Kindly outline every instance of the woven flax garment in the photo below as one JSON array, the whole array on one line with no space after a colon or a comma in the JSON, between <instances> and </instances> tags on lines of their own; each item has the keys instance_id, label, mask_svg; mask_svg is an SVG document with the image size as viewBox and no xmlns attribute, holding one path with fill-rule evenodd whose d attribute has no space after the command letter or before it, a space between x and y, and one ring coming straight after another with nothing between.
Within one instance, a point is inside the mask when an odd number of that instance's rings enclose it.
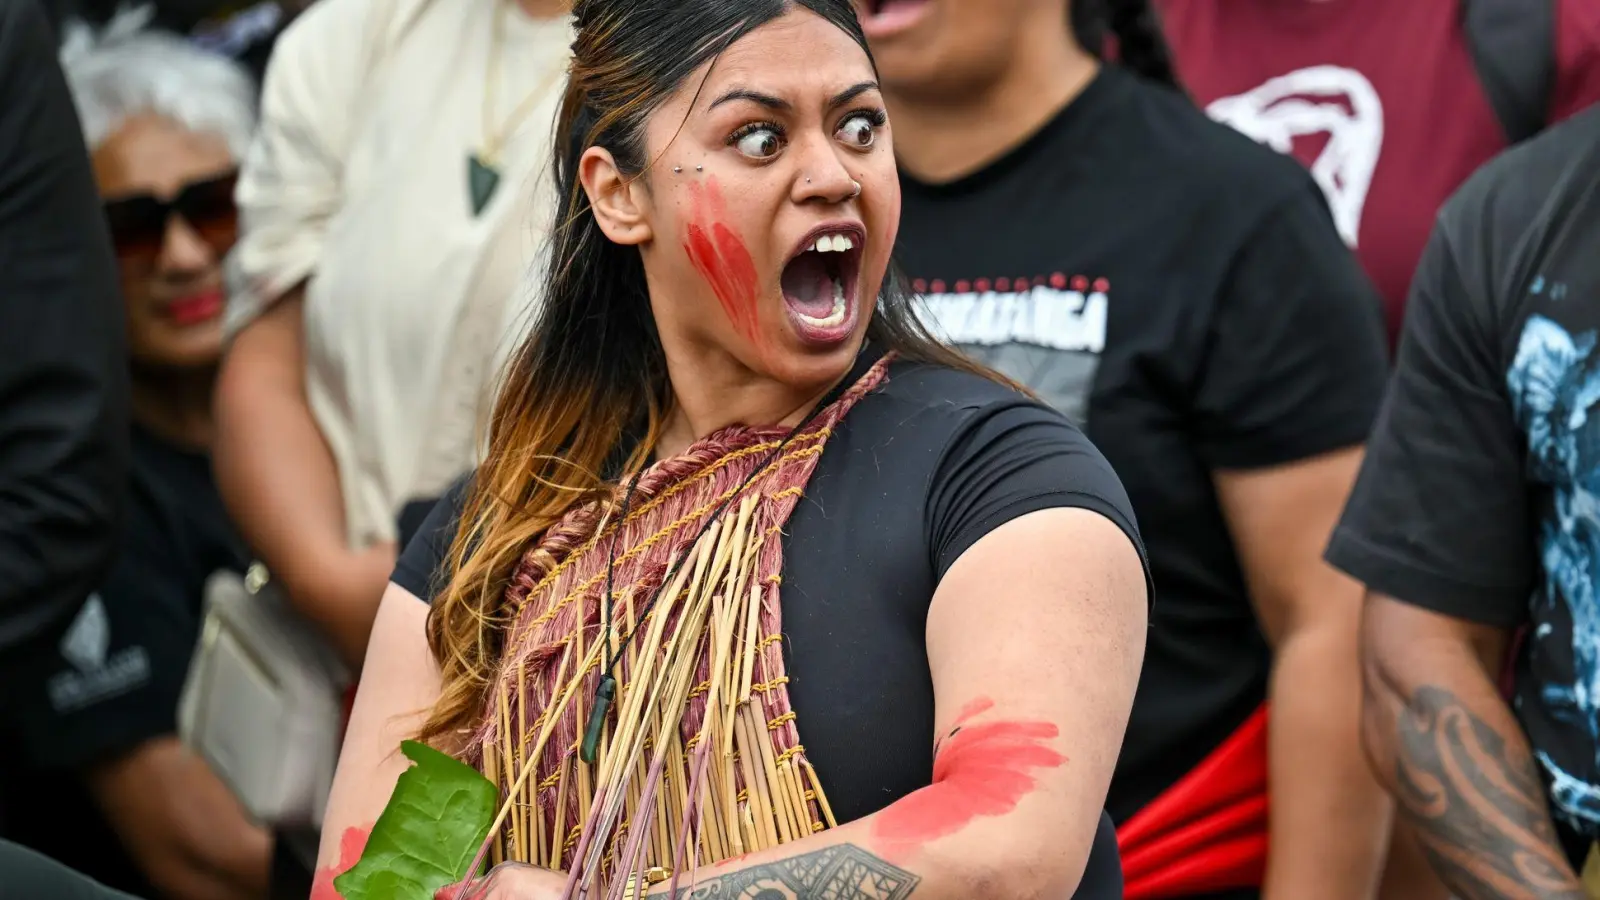
<instances>
[{"instance_id":1,"label":"woven flax garment","mask_svg":"<svg viewBox=\"0 0 1600 900\"><path fill-rule=\"evenodd\" d=\"M608 639L601 610L620 488L610 502L585 504L559 521L524 555L508 591L509 607L516 612L491 698L470 749L488 777L500 784L506 815L491 844L492 860L514 860L570 872L568 894L620 900L630 878L646 880L796 840L835 824L816 774L805 755L787 693L781 641L782 528L799 501L828 438L848 410L885 378L886 356L790 440L784 429L729 427L693 445L683 455L657 463L641 473L616 545L612 621ZM617 691L592 765L582 762L579 749L606 661L613 658Z\"/></svg>"}]
</instances>

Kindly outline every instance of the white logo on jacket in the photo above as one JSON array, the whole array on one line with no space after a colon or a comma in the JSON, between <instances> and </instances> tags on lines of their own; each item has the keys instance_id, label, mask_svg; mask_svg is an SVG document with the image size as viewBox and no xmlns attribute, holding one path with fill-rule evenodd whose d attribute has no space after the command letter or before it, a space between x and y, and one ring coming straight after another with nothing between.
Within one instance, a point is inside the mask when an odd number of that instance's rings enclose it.
<instances>
[{"instance_id":1,"label":"white logo on jacket","mask_svg":"<svg viewBox=\"0 0 1600 900\"><path fill-rule=\"evenodd\" d=\"M99 593L89 597L58 646L61 655L75 670L63 671L51 677L46 685L50 702L56 713L68 713L110 697L125 693L141 686L149 680L150 670L148 655L143 646L128 647L108 656L111 636L109 616Z\"/></svg>"}]
</instances>

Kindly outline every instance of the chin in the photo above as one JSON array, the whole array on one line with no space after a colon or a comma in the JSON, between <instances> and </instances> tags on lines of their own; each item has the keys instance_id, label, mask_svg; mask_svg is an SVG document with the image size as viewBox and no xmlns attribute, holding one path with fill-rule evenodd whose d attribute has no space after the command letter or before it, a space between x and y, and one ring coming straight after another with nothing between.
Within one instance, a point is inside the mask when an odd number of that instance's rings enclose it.
<instances>
[{"instance_id":1,"label":"chin","mask_svg":"<svg viewBox=\"0 0 1600 900\"><path fill-rule=\"evenodd\" d=\"M789 326L766 342L766 351L758 355L762 369L774 380L797 390L810 391L823 391L849 372L865 341L865 320L852 323L850 330L833 339L823 342L817 340L815 335L801 332Z\"/></svg>"},{"instance_id":2,"label":"chin","mask_svg":"<svg viewBox=\"0 0 1600 900\"><path fill-rule=\"evenodd\" d=\"M219 326L214 335L187 335L177 339L147 342L143 347L137 347L132 355L133 361L142 368L172 373L195 372L215 368L220 364L223 348Z\"/></svg>"}]
</instances>

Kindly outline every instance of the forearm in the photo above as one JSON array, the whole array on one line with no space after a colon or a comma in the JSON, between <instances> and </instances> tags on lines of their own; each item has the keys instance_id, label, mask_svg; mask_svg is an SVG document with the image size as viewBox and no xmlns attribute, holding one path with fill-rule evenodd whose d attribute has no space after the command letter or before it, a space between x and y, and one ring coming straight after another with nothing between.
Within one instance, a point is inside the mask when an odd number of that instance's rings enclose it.
<instances>
[{"instance_id":1,"label":"forearm","mask_svg":"<svg viewBox=\"0 0 1600 900\"><path fill-rule=\"evenodd\" d=\"M125 756L98 766L88 772L88 786L131 855L163 895L178 900L244 900L266 896L270 869L272 838L267 831L251 821L237 799L206 763L172 736L149 741Z\"/></svg>"},{"instance_id":2,"label":"forearm","mask_svg":"<svg viewBox=\"0 0 1600 900\"><path fill-rule=\"evenodd\" d=\"M1457 898L1516 898L1520 900L1584 900L1587 896L1564 855L1549 816L1539 773L1522 731L1486 673L1476 666L1423 667L1417 660L1418 679L1381 671L1370 690L1366 734L1377 771L1395 796L1402 816L1415 827L1425 855Z\"/></svg>"},{"instance_id":3,"label":"forearm","mask_svg":"<svg viewBox=\"0 0 1600 900\"><path fill-rule=\"evenodd\" d=\"M899 900L914 896L919 900L977 897L971 882L962 887L930 860L893 864L872 848L865 822L859 821L790 845L749 855L680 876L675 893L670 882L663 882L648 893L651 898L701 898L757 896L764 890L773 890L786 900ZM982 896L1000 898L1007 895L984 892Z\"/></svg>"},{"instance_id":4,"label":"forearm","mask_svg":"<svg viewBox=\"0 0 1600 900\"><path fill-rule=\"evenodd\" d=\"M352 666L360 661L389 570L384 559L365 566L347 545L344 509L337 465L310 408L305 392L301 301L295 296L282 301L238 337L223 368L217 391L217 439L214 455L219 487L242 533L300 611L332 637Z\"/></svg>"},{"instance_id":5,"label":"forearm","mask_svg":"<svg viewBox=\"0 0 1600 900\"><path fill-rule=\"evenodd\" d=\"M1264 886L1264 897L1302 900L1371 897L1380 878L1388 836L1391 803L1367 766L1360 742L1361 693L1355 629L1328 623L1284 637L1277 648L1270 690L1269 777L1271 801L1269 819L1269 860Z\"/></svg>"},{"instance_id":6,"label":"forearm","mask_svg":"<svg viewBox=\"0 0 1600 900\"><path fill-rule=\"evenodd\" d=\"M1014 849L1030 841L993 840L995 828L916 849L882 841L874 827L882 812L796 842L699 869L691 880L687 872L680 877L674 899L764 896L767 889L788 900L950 900L1071 897L1083 870L1080 862L1069 875L1046 853L1036 860ZM651 897L668 897L671 884L665 881L650 892ZM1011 822L1009 828L1026 828L1022 822Z\"/></svg>"},{"instance_id":7,"label":"forearm","mask_svg":"<svg viewBox=\"0 0 1600 900\"><path fill-rule=\"evenodd\" d=\"M336 463L311 411L304 385L303 338L299 321L303 304L296 296L285 299L241 333L230 350L219 377L216 400L217 436L213 456L219 487L233 517L250 544L291 592L316 579L316 568L332 549L344 547L344 515Z\"/></svg>"}]
</instances>

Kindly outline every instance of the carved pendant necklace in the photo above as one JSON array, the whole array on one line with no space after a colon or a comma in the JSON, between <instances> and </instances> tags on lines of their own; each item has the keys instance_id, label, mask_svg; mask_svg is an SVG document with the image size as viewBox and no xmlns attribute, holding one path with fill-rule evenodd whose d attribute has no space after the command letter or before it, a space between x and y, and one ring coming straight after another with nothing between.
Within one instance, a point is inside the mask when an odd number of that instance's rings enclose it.
<instances>
[{"instance_id":1,"label":"carved pendant necklace","mask_svg":"<svg viewBox=\"0 0 1600 900\"><path fill-rule=\"evenodd\" d=\"M545 96L552 85L567 70L565 55L558 56L558 64L545 74L497 131L491 127L501 75L501 59L506 27L505 19L511 0L502 0L497 6L493 22L486 74L482 119L483 134L479 149L468 154L467 163L468 192L474 217L480 215L493 197L501 180L500 155L505 143Z\"/></svg>"}]
</instances>

